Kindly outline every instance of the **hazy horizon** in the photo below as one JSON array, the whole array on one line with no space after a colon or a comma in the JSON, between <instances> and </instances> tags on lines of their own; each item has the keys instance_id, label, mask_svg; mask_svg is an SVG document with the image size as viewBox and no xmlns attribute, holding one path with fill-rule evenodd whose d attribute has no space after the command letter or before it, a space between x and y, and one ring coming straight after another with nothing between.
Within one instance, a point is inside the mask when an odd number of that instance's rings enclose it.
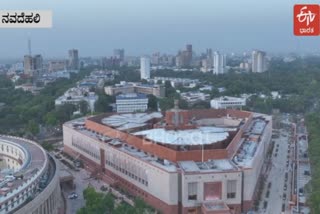
<instances>
[{"instance_id":1,"label":"hazy horizon","mask_svg":"<svg viewBox=\"0 0 320 214\"><path fill-rule=\"evenodd\" d=\"M110 56L115 48L124 48L127 55L141 55L156 52L175 54L178 50L183 49L187 43L191 43L197 53L204 52L207 47L224 52L233 52L237 53L254 49L259 49L274 53L303 52L312 52L317 51L320 44L320 37L293 37L293 6L295 2L288 0L278 1L274 0L266 1L247 0L231 1L220 1L204 0L200 2L193 0L168 0L156 1L140 0L132 1L126 0L108 1L102 2L98 0L84 1L70 0L66 1L60 0L51 1L43 0L2 0L2 10L24 9L29 10L53 10L53 29L0 29L1 38L0 43L0 59L20 58L27 53L27 41L29 36L32 41L32 54L42 54L45 58L56 57L66 57L68 49L74 48L79 49L80 56ZM315 3L307 0L302 3Z\"/></svg>"}]
</instances>

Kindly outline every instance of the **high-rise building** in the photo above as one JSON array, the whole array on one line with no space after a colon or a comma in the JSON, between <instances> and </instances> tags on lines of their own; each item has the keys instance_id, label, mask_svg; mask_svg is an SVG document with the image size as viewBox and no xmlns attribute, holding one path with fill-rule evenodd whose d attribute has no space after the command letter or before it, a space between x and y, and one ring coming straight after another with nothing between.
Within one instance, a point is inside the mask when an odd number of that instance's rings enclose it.
<instances>
[{"instance_id":1,"label":"high-rise building","mask_svg":"<svg viewBox=\"0 0 320 214\"><path fill-rule=\"evenodd\" d=\"M187 52L192 53L192 44L187 44L186 47Z\"/></svg>"},{"instance_id":2,"label":"high-rise building","mask_svg":"<svg viewBox=\"0 0 320 214\"><path fill-rule=\"evenodd\" d=\"M266 53L262 51L256 50L252 52L252 72L255 73L261 73L266 71L267 70L267 66Z\"/></svg>"},{"instance_id":3,"label":"high-rise building","mask_svg":"<svg viewBox=\"0 0 320 214\"><path fill-rule=\"evenodd\" d=\"M201 70L203 72L208 72L212 71L213 65L213 59L207 58L203 59L201 61L201 67L202 65Z\"/></svg>"},{"instance_id":4,"label":"high-rise building","mask_svg":"<svg viewBox=\"0 0 320 214\"><path fill-rule=\"evenodd\" d=\"M30 55L25 55L24 58L24 74L29 75L27 76L32 76L33 74L33 57Z\"/></svg>"},{"instance_id":5,"label":"high-rise building","mask_svg":"<svg viewBox=\"0 0 320 214\"><path fill-rule=\"evenodd\" d=\"M207 49L205 54L202 54L201 67L202 65L201 70L203 72L208 72L212 70L213 64L213 58L212 49L208 48L210 49Z\"/></svg>"},{"instance_id":6,"label":"high-rise building","mask_svg":"<svg viewBox=\"0 0 320 214\"><path fill-rule=\"evenodd\" d=\"M160 63L160 61L161 57L159 52L155 52L157 53L153 53L151 59L151 64L154 65L159 65Z\"/></svg>"},{"instance_id":7,"label":"high-rise building","mask_svg":"<svg viewBox=\"0 0 320 214\"><path fill-rule=\"evenodd\" d=\"M141 79L150 79L150 59L146 57L141 57L140 62L140 71Z\"/></svg>"},{"instance_id":8,"label":"high-rise building","mask_svg":"<svg viewBox=\"0 0 320 214\"><path fill-rule=\"evenodd\" d=\"M39 53L37 56L36 54L33 58L33 62L34 70L36 74L37 75L41 75L43 72L43 59L41 55Z\"/></svg>"},{"instance_id":9,"label":"high-rise building","mask_svg":"<svg viewBox=\"0 0 320 214\"><path fill-rule=\"evenodd\" d=\"M121 60L119 61L124 61L125 54L125 50L123 49L114 49L114 56L115 58Z\"/></svg>"},{"instance_id":10,"label":"high-rise building","mask_svg":"<svg viewBox=\"0 0 320 214\"><path fill-rule=\"evenodd\" d=\"M186 50L179 51L176 57L176 67L187 67L191 65L193 56L192 53L192 46L191 44L187 44L186 46Z\"/></svg>"},{"instance_id":11,"label":"high-rise building","mask_svg":"<svg viewBox=\"0 0 320 214\"><path fill-rule=\"evenodd\" d=\"M33 61L34 59L34 66L36 70L38 69L42 69L43 59L41 55L39 54L37 55L35 55Z\"/></svg>"},{"instance_id":12,"label":"high-rise building","mask_svg":"<svg viewBox=\"0 0 320 214\"><path fill-rule=\"evenodd\" d=\"M186 56L186 65L189 66L191 65L193 55L192 54L192 46L191 44L187 44L186 47L186 54L185 52Z\"/></svg>"},{"instance_id":13,"label":"high-rise building","mask_svg":"<svg viewBox=\"0 0 320 214\"><path fill-rule=\"evenodd\" d=\"M168 55L163 55L161 58L161 63L166 66L170 66L174 65L175 57L176 56Z\"/></svg>"},{"instance_id":14,"label":"high-rise building","mask_svg":"<svg viewBox=\"0 0 320 214\"><path fill-rule=\"evenodd\" d=\"M72 49L68 51L69 55L69 59L68 63L69 65L69 69L74 70L78 70L79 68L79 61L78 50L76 49Z\"/></svg>"},{"instance_id":15,"label":"high-rise building","mask_svg":"<svg viewBox=\"0 0 320 214\"><path fill-rule=\"evenodd\" d=\"M206 51L206 57L208 58L212 58L213 56L212 49L210 48L209 47Z\"/></svg>"},{"instance_id":16,"label":"high-rise building","mask_svg":"<svg viewBox=\"0 0 320 214\"><path fill-rule=\"evenodd\" d=\"M223 74L225 72L226 62L226 56L221 54L218 52L214 52L214 68L213 73L216 74Z\"/></svg>"},{"instance_id":17,"label":"high-rise building","mask_svg":"<svg viewBox=\"0 0 320 214\"><path fill-rule=\"evenodd\" d=\"M24 73L29 76L40 75L42 73L43 69L43 60L41 55L37 55L33 56L29 55L25 55L24 58Z\"/></svg>"},{"instance_id":18,"label":"high-rise building","mask_svg":"<svg viewBox=\"0 0 320 214\"><path fill-rule=\"evenodd\" d=\"M184 67L184 61L183 52L179 51L176 57L175 58L175 63L176 67L180 67L178 68Z\"/></svg>"}]
</instances>

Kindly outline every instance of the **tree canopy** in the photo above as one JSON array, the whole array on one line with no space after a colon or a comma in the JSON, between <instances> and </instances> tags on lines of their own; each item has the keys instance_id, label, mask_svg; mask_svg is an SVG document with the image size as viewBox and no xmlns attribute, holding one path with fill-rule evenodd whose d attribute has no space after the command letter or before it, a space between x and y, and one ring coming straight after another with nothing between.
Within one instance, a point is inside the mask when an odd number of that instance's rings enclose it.
<instances>
[{"instance_id":1,"label":"tree canopy","mask_svg":"<svg viewBox=\"0 0 320 214\"><path fill-rule=\"evenodd\" d=\"M124 202L120 202L120 203L116 205L114 196L110 193L104 194L106 193L100 193L95 191L94 187L89 187L84 190L83 194L86 201L85 207L84 207L77 211L77 214L132 214L136 214L151 213L147 211L149 211L153 209L145 203L142 199L136 198L134 202L134 207L133 207L128 204Z\"/></svg>"},{"instance_id":2,"label":"tree canopy","mask_svg":"<svg viewBox=\"0 0 320 214\"><path fill-rule=\"evenodd\" d=\"M92 70L82 70L77 74L72 74L70 79L61 78L52 83L50 83L40 91L40 93L36 95L31 94L30 92L26 92L21 89L14 89L14 86L9 79L4 76L0 76L0 101L6 104L0 111L0 132L5 133L16 134L22 130L35 134L39 131L35 124L39 125L40 124L51 126L58 125L70 120L75 109L75 106L63 105L55 109L54 101L57 97L61 96L65 91L71 87L75 86L76 82L83 78Z\"/></svg>"}]
</instances>

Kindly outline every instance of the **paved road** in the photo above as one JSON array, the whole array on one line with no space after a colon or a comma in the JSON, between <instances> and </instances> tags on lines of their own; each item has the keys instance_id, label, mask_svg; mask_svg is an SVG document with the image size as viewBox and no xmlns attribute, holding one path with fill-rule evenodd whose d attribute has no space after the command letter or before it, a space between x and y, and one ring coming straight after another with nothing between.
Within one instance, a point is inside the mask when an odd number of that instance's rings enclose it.
<instances>
[{"instance_id":1,"label":"paved road","mask_svg":"<svg viewBox=\"0 0 320 214\"><path fill-rule=\"evenodd\" d=\"M83 190L90 186L94 187L96 191L101 192L102 192L101 187L104 186L110 188L108 184L102 181L93 179L94 178L90 178L90 173L84 169L82 169L79 171L69 170L72 174L74 176L74 180L75 188L63 188L62 190L67 202L66 209L66 214L75 214L81 207L85 206L85 201L83 197ZM124 199L129 204L133 205L133 201L114 189L111 189L112 192L116 197ZM77 199L68 199L68 195L73 192L75 192L79 195ZM116 203L120 203L122 201L120 200L116 200ZM68 167L64 165L60 162L62 165L62 167L66 168Z\"/></svg>"},{"instance_id":2,"label":"paved road","mask_svg":"<svg viewBox=\"0 0 320 214\"><path fill-rule=\"evenodd\" d=\"M79 171L69 170L72 174L74 177L74 182L75 186L74 190L72 187L67 186L63 186L62 191L66 200L67 204L66 205L66 214L75 214L81 207L85 206L85 201L83 197L83 190L89 186L90 185L95 187L95 189L100 191L100 187L105 184L104 183L94 179L90 178L89 179L90 175L86 170L82 169ZM75 192L79 195L77 199L68 199L68 195L73 192ZM68 169L67 166L63 165L60 161L61 166L67 169Z\"/></svg>"},{"instance_id":3,"label":"paved road","mask_svg":"<svg viewBox=\"0 0 320 214\"><path fill-rule=\"evenodd\" d=\"M86 176L84 171L82 170L79 172L75 172L70 170L74 177L74 179L75 189L68 188L63 189L63 192L67 202L67 207L66 214L75 214L77 211L78 210L85 205L85 201L83 197L83 191L88 185L88 181L83 179ZM79 197L76 199L68 199L68 195L72 192L76 192L77 193Z\"/></svg>"},{"instance_id":4,"label":"paved road","mask_svg":"<svg viewBox=\"0 0 320 214\"><path fill-rule=\"evenodd\" d=\"M291 178L289 173L290 167L290 162L287 168L288 152L289 140L287 131L281 130L279 139L275 139L275 143L273 152L272 157L272 166L270 172L268 176L267 181L262 194L262 199L260 205L260 209L259 213L278 214L282 213L282 205L285 204L287 209L289 195L290 197L289 191L290 187L289 183ZM266 210L264 207L264 201L267 201L267 205ZM288 178L289 179L285 180L285 175L288 171ZM287 188L285 192L284 188L285 183L287 183ZM271 183L270 189L268 187L269 183ZM267 192L269 192L269 196L267 196Z\"/></svg>"}]
</instances>

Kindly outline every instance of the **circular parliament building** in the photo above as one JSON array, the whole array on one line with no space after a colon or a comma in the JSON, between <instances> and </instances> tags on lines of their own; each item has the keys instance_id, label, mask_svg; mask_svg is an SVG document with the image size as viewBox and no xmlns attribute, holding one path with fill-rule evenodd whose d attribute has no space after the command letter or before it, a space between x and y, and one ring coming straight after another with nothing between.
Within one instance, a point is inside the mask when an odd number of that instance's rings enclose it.
<instances>
[{"instance_id":1,"label":"circular parliament building","mask_svg":"<svg viewBox=\"0 0 320 214\"><path fill-rule=\"evenodd\" d=\"M53 158L38 144L30 140L17 137L0 135L0 214L10 213L21 214L54 214L59 213L61 193L59 179L58 166Z\"/></svg>"}]
</instances>

